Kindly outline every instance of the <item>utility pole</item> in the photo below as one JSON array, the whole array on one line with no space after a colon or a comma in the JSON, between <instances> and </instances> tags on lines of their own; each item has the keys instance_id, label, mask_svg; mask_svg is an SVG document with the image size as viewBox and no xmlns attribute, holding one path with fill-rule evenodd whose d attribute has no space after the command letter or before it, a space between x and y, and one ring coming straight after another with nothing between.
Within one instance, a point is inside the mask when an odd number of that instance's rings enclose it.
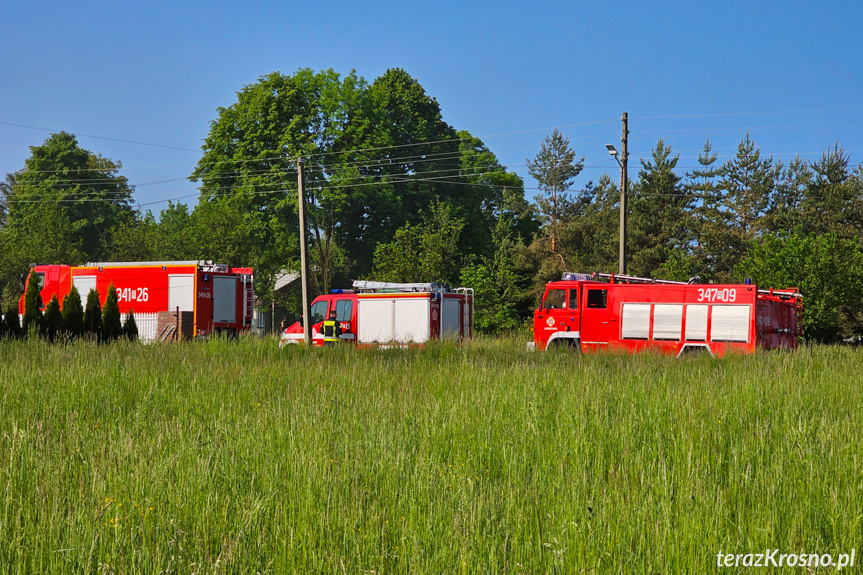
<instances>
[{"instance_id":1,"label":"utility pole","mask_svg":"<svg viewBox=\"0 0 863 575\"><path fill-rule=\"evenodd\" d=\"M628 190L628 176L627 172L628 154L628 113L623 111L622 118L621 157L619 162L621 169L620 198L620 228L619 233L620 237L619 254L619 271L618 273L622 275L626 273L626 220L627 216L626 205L626 198Z\"/></svg>"},{"instance_id":2,"label":"utility pole","mask_svg":"<svg viewBox=\"0 0 863 575\"><path fill-rule=\"evenodd\" d=\"M302 312L304 336L304 341L307 349L310 349L312 344L311 329L311 322L308 293L308 274L305 207L305 199L303 179L303 161L301 157L297 160L298 174L298 208L300 239L301 276L302 294Z\"/></svg>"},{"instance_id":3,"label":"utility pole","mask_svg":"<svg viewBox=\"0 0 863 575\"><path fill-rule=\"evenodd\" d=\"M617 162L621 168L620 183L620 197L619 252L619 274L623 276L626 272L626 218L627 214L626 205L626 197L628 190L628 176L627 172L628 156L628 115L625 111L622 115L622 135L621 139L622 147L620 157L618 157L618 152L614 146L610 144L605 144L609 153Z\"/></svg>"}]
</instances>

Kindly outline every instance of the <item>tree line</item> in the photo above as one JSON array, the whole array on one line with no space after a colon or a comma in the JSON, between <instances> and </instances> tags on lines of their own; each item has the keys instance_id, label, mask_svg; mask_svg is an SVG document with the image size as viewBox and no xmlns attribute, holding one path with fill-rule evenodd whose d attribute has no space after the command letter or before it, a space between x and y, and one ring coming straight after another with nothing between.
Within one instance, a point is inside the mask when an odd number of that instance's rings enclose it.
<instances>
[{"instance_id":1,"label":"tree line","mask_svg":"<svg viewBox=\"0 0 863 575\"><path fill-rule=\"evenodd\" d=\"M313 291L322 293L358 277L392 281L444 281L477 289L477 327L491 334L524 326L547 281L559 278L563 271L611 271L617 269L619 188L606 174L595 182L577 183L584 164L560 131L549 134L526 164L539 185L538 193L527 199L523 179L505 167L481 140L444 122L438 102L404 70L392 69L370 83L357 75L304 69L289 75L274 72L239 90L235 103L218 110L191 178L200 184L200 196L194 209L172 201L157 215L134 209L131 184L120 173L122 164L81 148L73 134L54 134L33 150L23 169L9 174L0 186L0 265L4 309L18 298L18 276L33 262L79 264L86 261L204 259L255 267L257 296L269 304L275 278L283 269L298 269L297 160L303 159ZM649 157L641 159L628 196L627 273L667 279L738 282L745 278L774 287L799 286L804 294L803 328L810 338L831 341L863 335L863 172L837 144L813 162L796 158L787 163L762 154L754 141L745 134L734 156L721 164L707 141L695 169L681 170L671 146L660 138ZM278 302L299 312L299 294L291 293Z\"/></svg>"},{"instance_id":2,"label":"tree line","mask_svg":"<svg viewBox=\"0 0 863 575\"><path fill-rule=\"evenodd\" d=\"M51 342L60 341L64 342L80 339L102 343L109 343L122 337L131 341L138 340L138 328L132 311L128 312L122 324L117 294L112 282L109 286L109 290L103 308L98 292L92 288L87 295L86 306L82 306L82 301L77 288L73 286L63 299L62 308L57 294L53 294L48 304L45 306L40 293L41 287L39 276L31 270L28 279L24 299L23 317L19 318L18 306L10 306L4 314L0 314L0 339L17 339L23 337L40 337Z\"/></svg>"}]
</instances>

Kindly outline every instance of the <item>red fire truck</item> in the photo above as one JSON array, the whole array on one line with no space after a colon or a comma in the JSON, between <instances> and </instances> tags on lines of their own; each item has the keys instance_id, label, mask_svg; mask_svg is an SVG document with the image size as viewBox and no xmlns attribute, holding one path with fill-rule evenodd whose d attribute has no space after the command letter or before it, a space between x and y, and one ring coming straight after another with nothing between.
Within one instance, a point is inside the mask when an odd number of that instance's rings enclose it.
<instances>
[{"instance_id":1,"label":"red fire truck","mask_svg":"<svg viewBox=\"0 0 863 575\"><path fill-rule=\"evenodd\" d=\"M253 292L253 272L251 268L236 268L207 261L158 261L154 262L106 262L88 263L79 267L64 265L34 265L33 269L40 284L43 304L56 294L61 303L74 285L85 302L90 289L96 289L103 307L110 283L116 288L121 315L133 311L138 328L140 340L156 340L158 316L159 312L191 312L193 316L193 333L198 336L214 333L234 334L248 330L251 325L254 299ZM24 296L19 302L19 314L24 312Z\"/></svg>"},{"instance_id":2,"label":"red fire truck","mask_svg":"<svg viewBox=\"0 0 863 575\"><path fill-rule=\"evenodd\" d=\"M690 350L705 350L716 357L730 350L751 353L758 347L766 349L795 349L798 344L798 312L801 306L801 295L796 288L777 290L760 289L754 285L718 285L667 281L623 275L566 273L561 280L548 283L539 309L534 311L534 340L528 346L538 350L557 349L590 352L612 349L634 351L653 349L678 356Z\"/></svg>"},{"instance_id":3,"label":"red fire truck","mask_svg":"<svg viewBox=\"0 0 863 575\"><path fill-rule=\"evenodd\" d=\"M473 338L473 288L451 288L441 283L398 283L363 281L353 281L353 290L334 290L329 294L317 297L310 306L311 326L313 345L323 346L322 323L334 309L343 331L341 338L345 341L365 346L396 346L421 345L430 340ZM304 344L303 326L299 321L284 330L279 345Z\"/></svg>"}]
</instances>

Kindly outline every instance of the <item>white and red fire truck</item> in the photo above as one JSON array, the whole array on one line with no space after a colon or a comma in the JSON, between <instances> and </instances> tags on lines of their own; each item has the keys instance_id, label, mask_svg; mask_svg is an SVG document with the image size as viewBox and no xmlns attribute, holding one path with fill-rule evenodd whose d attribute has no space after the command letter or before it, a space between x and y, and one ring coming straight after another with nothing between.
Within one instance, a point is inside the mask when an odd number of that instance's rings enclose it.
<instances>
[{"instance_id":1,"label":"white and red fire truck","mask_svg":"<svg viewBox=\"0 0 863 575\"><path fill-rule=\"evenodd\" d=\"M341 340L363 346L402 347L410 345L421 345L431 340L470 339L473 335L473 310L474 294L471 288L452 288L440 283L399 283L364 281L353 281L353 290L336 290L316 298L310 306L312 344L318 346L323 346L322 324L330 312L334 309L342 330ZM298 321L282 332L280 345L304 343L303 325Z\"/></svg>"},{"instance_id":2,"label":"white and red fire truck","mask_svg":"<svg viewBox=\"0 0 863 575\"><path fill-rule=\"evenodd\" d=\"M197 336L219 333L236 334L248 330L251 325L254 301L253 290L253 270L249 268L237 268L208 261L158 261L154 262L106 262L88 263L82 266L34 264L33 269L40 284L43 304L57 294L60 303L75 285L84 303L91 289L96 289L103 307L110 283L116 288L120 312L124 315L130 310L134 313L140 339L146 341L157 339L157 317L160 312L191 312L193 316L193 334ZM19 302L19 313L23 314L24 295Z\"/></svg>"},{"instance_id":3,"label":"white and red fire truck","mask_svg":"<svg viewBox=\"0 0 863 575\"><path fill-rule=\"evenodd\" d=\"M548 283L539 309L534 311L534 341L527 345L537 350L556 349L590 352L605 350L635 351L651 349L679 356L688 350L705 350L716 357L731 350L750 354L758 347L766 349L795 349L798 344L798 312L801 306L801 295L795 287L781 290L761 289L754 285L719 285L666 281L622 275L565 273L562 280Z\"/></svg>"}]
</instances>

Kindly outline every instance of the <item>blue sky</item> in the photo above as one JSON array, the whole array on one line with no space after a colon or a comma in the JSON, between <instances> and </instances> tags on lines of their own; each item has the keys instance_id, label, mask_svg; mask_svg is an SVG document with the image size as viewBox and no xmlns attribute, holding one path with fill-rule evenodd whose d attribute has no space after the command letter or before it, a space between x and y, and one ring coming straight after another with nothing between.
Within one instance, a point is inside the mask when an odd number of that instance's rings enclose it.
<instances>
[{"instance_id":1,"label":"blue sky","mask_svg":"<svg viewBox=\"0 0 863 575\"><path fill-rule=\"evenodd\" d=\"M524 167L550 129L559 125L587 166L574 185L581 188L607 171L616 181L619 169L603 148L607 142L619 147L621 111L630 113L631 175L661 136L681 156L680 167L693 167L699 150L708 136L722 157L729 157L747 131L764 153L787 161L797 155L814 159L837 141L858 165L863 159L863 35L858 31L863 9L861 3L656 2L630 3L593 2L547 3L467 1L434 3L370 2L35 2L8 3L0 20L0 174L22 168L32 146L40 144L50 133L32 127L76 132L83 147L123 163L123 172L136 187L135 200L157 213L169 198L195 204L195 184L185 181L200 156L200 146L218 107L233 104L236 90L275 70L288 74L302 67L357 72L370 82L390 67L404 67L440 104L446 122L482 138L503 164L524 176L528 187L534 186ZM162 147L121 142L104 138L156 144Z\"/></svg>"}]
</instances>

